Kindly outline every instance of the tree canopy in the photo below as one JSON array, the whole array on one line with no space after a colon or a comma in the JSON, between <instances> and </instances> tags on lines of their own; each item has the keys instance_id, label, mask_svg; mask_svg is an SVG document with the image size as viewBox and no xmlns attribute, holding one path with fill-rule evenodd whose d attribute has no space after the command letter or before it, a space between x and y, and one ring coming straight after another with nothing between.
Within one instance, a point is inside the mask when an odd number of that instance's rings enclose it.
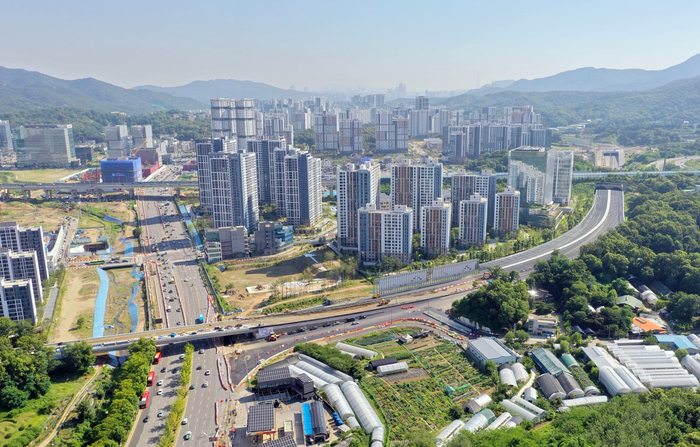
<instances>
[{"instance_id":1,"label":"tree canopy","mask_svg":"<svg viewBox=\"0 0 700 447\"><path fill-rule=\"evenodd\" d=\"M465 317L495 331L512 328L515 324L526 319L529 313L531 304L527 285L523 282L511 283L496 278L487 286L467 295L463 299L453 302L452 309L452 314L457 317Z\"/></svg>"}]
</instances>

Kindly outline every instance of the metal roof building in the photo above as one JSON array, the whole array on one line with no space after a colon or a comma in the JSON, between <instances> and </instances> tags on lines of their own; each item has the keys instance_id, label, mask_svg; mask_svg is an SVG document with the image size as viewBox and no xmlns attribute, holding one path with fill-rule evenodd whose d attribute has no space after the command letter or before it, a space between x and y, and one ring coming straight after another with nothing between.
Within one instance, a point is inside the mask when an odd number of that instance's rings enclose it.
<instances>
[{"instance_id":1,"label":"metal roof building","mask_svg":"<svg viewBox=\"0 0 700 447\"><path fill-rule=\"evenodd\" d=\"M371 433L378 427L383 427L383 425L357 384L351 381L341 383L340 387L347 400L356 416L358 421L367 434Z\"/></svg>"},{"instance_id":2,"label":"metal roof building","mask_svg":"<svg viewBox=\"0 0 700 447\"><path fill-rule=\"evenodd\" d=\"M489 424L495 420L495 415L490 409L486 409L481 411L468 420L460 430L466 430L472 433L475 433L480 430L484 428Z\"/></svg>"},{"instance_id":3,"label":"metal roof building","mask_svg":"<svg viewBox=\"0 0 700 447\"><path fill-rule=\"evenodd\" d=\"M517 384L513 370L506 366L509 365L502 365L499 369L499 378L501 382L510 386L513 387L517 386Z\"/></svg>"},{"instance_id":4,"label":"metal roof building","mask_svg":"<svg viewBox=\"0 0 700 447\"><path fill-rule=\"evenodd\" d=\"M529 377L529 375L526 369L521 363L517 362L511 365L511 368L514 374L515 378L517 382L526 382Z\"/></svg>"},{"instance_id":5,"label":"metal roof building","mask_svg":"<svg viewBox=\"0 0 700 447\"><path fill-rule=\"evenodd\" d=\"M566 366L549 350L543 348L539 348L531 352L530 356L542 373L548 373L556 377L565 372L570 372Z\"/></svg>"},{"instance_id":6,"label":"metal roof building","mask_svg":"<svg viewBox=\"0 0 700 447\"><path fill-rule=\"evenodd\" d=\"M492 430L500 428L513 417L512 416L509 412L504 412L496 418L492 423L485 428L485 430Z\"/></svg>"},{"instance_id":7,"label":"metal roof building","mask_svg":"<svg viewBox=\"0 0 700 447\"><path fill-rule=\"evenodd\" d=\"M355 416L347 400L343 394L339 386L335 384L328 384L324 389L326 396L335 410L337 412L341 419L346 420L350 417Z\"/></svg>"},{"instance_id":8,"label":"metal roof building","mask_svg":"<svg viewBox=\"0 0 700 447\"><path fill-rule=\"evenodd\" d=\"M572 407L597 404L604 403L608 402L609 400L607 396L592 396L588 397L585 397L565 400L562 402L564 406L569 408Z\"/></svg>"},{"instance_id":9,"label":"metal roof building","mask_svg":"<svg viewBox=\"0 0 700 447\"><path fill-rule=\"evenodd\" d=\"M546 414L545 410L540 409L540 412L535 412L528 409L516 403L511 400L503 400L501 403L505 410L512 414L520 416L523 419L535 423L539 422L543 419Z\"/></svg>"},{"instance_id":10,"label":"metal roof building","mask_svg":"<svg viewBox=\"0 0 700 447\"><path fill-rule=\"evenodd\" d=\"M516 354L501 342L495 338L489 337L483 337L475 340L470 340L467 347L467 353L483 368L486 362L489 360L493 361L497 365L516 362L517 358Z\"/></svg>"},{"instance_id":11,"label":"metal roof building","mask_svg":"<svg viewBox=\"0 0 700 447\"><path fill-rule=\"evenodd\" d=\"M489 395L485 394L480 395L475 397L469 400L465 405L465 410L475 414L487 407L493 402Z\"/></svg>"},{"instance_id":12,"label":"metal roof building","mask_svg":"<svg viewBox=\"0 0 700 447\"><path fill-rule=\"evenodd\" d=\"M357 355L370 359L377 356L377 352L364 348L344 343L338 342L335 346L337 349Z\"/></svg>"},{"instance_id":13,"label":"metal roof building","mask_svg":"<svg viewBox=\"0 0 700 447\"><path fill-rule=\"evenodd\" d=\"M305 405L309 405L310 409L310 418L313 435L313 441L326 441L329 436L329 432L326 423L324 412L323 402L319 400L309 403L302 404Z\"/></svg>"},{"instance_id":14,"label":"metal roof building","mask_svg":"<svg viewBox=\"0 0 700 447\"><path fill-rule=\"evenodd\" d=\"M453 421L446 427L436 436L435 441L436 447L441 447L450 440L461 430L464 425L463 421L459 419Z\"/></svg>"},{"instance_id":15,"label":"metal roof building","mask_svg":"<svg viewBox=\"0 0 700 447\"><path fill-rule=\"evenodd\" d=\"M369 365L372 370L376 370L377 367L397 363L397 361L396 357L389 357L381 359L373 360L369 362Z\"/></svg>"},{"instance_id":16,"label":"metal roof building","mask_svg":"<svg viewBox=\"0 0 700 447\"><path fill-rule=\"evenodd\" d=\"M352 377L333 368L313 358L303 354L295 354L298 359L316 367L317 368L342 380L343 381L353 380Z\"/></svg>"},{"instance_id":17,"label":"metal roof building","mask_svg":"<svg viewBox=\"0 0 700 447\"><path fill-rule=\"evenodd\" d=\"M529 401L527 402L533 403L536 401L537 397L537 392L534 387L529 387L524 390L523 395L524 400Z\"/></svg>"},{"instance_id":18,"label":"metal roof building","mask_svg":"<svg viewBox=\"0 0 700 447\"><path fill-rule=\"evenodd\" d=\"M296 447L296 442L293 436L285 436L263 443L262 446L267 447Z\"/></svg>"},{"instance_id":19,"label":"metal roof building","mask_svg":"<svg viewBox=\"0 0 700 447\"><path fill-rule=\"evenodd\" d=\"M700 337L699 337L695 334L690 334L686 337L688 337L689 341L695 345L699 350L700 348Z\"/></svg>"},{"instance_id":20,"label":"metal roof building","mask_svg":"<svg viewBox=\"0 0 700 447\"><path fill-rule=\"evenodd\" d=\"M671 351L665 351L656 345L644 345L639 342L622 340L608 345L608 350L634 375L629 375L619 372L616 367L615 370L622 380L626 382L632 391L639 392L645 391L640 384L650 389L659 388L696 387L700 386L698 379L687 371Z\"/></svg>"},{"instance_id":21,"label":"metal roof building","mask_svg":"<svg viewBox=\"0 0 700 447\"><path fill-rule=\"evenodd\" d=\"M657 342L675 350L680 349L685 349L689 354L694 355L699 352L699 348L687 337L683 335L678 335L658 334L654 336L657 340Z\"/></svg>"},{"instance_id":22,"label":"metal roof building","mask_svg":"<svg viewBox=\"0 0 700 447\"><path fill-rule=\"evenodd\" d=\"M376 370L377 374L381 377L382 376L407 372L409 368L407 362L403 361L397 363L379 366Z\"/></svg>"},{"instance_id":23,"label":"metal roof building","mask_svg":"<svg viewBox=\"0 0 700 447\"><path fill-rule=\"evenodd\" d=\"M599 369L599 380L601 384L603 384L608 392L612 397L619 395L627 394L631 392L630 388L626 384L619 376L611 366L601 366Z\"/></svg>"},{"instance_id":24,"label":"metal roof building","mask_svg":"<svg viewBox=\"0 0 700 447\"><path fill-rule=\"evenodd\" d=\"M566 397L566 394L563 388L557 379L552 374L546 373L537 377L536 381L540 388L542 392L543 396L549 400L562 399Z\"/></svg>"},{"instance_id":25,"label":"metal roof building","mask_svg":"<svg viewBox=\"0 0 700 447\"><path fill-rule=\"evenodd\" d=\"M572 375L568 373L563 373L556 378L562 387L568 398L575 398L584 397L585 394L578 383Z\"/></svg>"},{"instance_id":26,"label":"metal roof building","mask_svg":"<svg viewBox=\"0 0 700 447\"><path fill-rule=\"evenodd\" d=\"M574 365L579 366L580 366L578 363L571 354L567 353L566 353L561 356L561 360L564 365L568 368L569 368Z\"/></svg>"}]
</instances>

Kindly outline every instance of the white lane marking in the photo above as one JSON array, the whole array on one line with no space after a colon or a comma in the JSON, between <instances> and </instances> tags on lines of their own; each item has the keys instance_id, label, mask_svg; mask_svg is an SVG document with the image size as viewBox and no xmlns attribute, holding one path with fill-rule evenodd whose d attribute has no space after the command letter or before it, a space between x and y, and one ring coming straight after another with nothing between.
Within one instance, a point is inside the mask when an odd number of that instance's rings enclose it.
<instances>
[{"instance_id":1,"label":"white lane marking","mask_svg":"<svg viewBox=\"0 0 700 447\"><path fill-rule=\"evenodd\" d=\"M576 239L564 245L557 248L557 250L561 250L566 248L584 239L594 232L605 222L610 210L611 206L611 190L608 190L607 206L604 214L601 220L589 231L583 235ZM556 249L553 249L540 255L505 266L502 266L503 269L507 269L517 265L521 264L541 258L548 255L552 253Z\"/></svg>"}]
</instances>

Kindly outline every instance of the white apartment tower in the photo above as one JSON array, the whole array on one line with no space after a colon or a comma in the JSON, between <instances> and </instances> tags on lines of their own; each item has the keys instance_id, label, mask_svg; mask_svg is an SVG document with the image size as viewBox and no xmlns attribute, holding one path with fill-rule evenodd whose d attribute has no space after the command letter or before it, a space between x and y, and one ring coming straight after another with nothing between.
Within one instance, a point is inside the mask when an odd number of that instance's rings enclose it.
<instances>
[{"instance_id":1,"label":"white apartment tower","mask_svg":"<svg viewBox=\"0 0 700 447\"><path fill-rule=\"evenodd\" d=\"M35 326L38 322L38 317L36 307L36 300L31 280L27 279L10 280L0 276L0 317L6 317L15 322L29 319Z\"/></svg>"},{"instance_id":2,"label":"white apartment tower","mask_svg":"<svg viewBox=\"0 0 700 447\"><path fill-rule=\"evenodd\" d=\"M322 214L322 203L321 160L312 156L307 152L294 148L288 150L284 158L284 189L285 195L284 214L287 218L287 224L294 226L313 226L320 221Z\"/></svg>"},{"instance_id":3,"label":"white apartment tower","mask_svg":"<svg viewBox=\"0 0 700 447\"><path fill-rule=\"evenodd\" d=\"M245 148L247 138L256 138L256 121L257 117L253 99L234 99L218 98L211 100L212 128L212 138L219 138L226 137L230 139L236 139L239 148Z\"/></svg>"},{"instance_id":4,"label":"white apartment tower","mask_svg":"<svg viewBox=\"0 0 700 447\"><path fill-rule=\"evenodd\" d=\"M429 111L420 109L410 110L410 136L415 139L420 138L427 138L429 134Z\"/></svg>"},{"instance_id":5,"label":"white apartment tower","mask_svg":"<svg viewBox=\"0 0 700 447\"><path fill-rule=\"evenodd\" d=\"M391 111L381 110L376 112L375 119L375 146L377 151L386 152L408 152L408 142L410 130L409 121L407 118L393 116Z\"/></svg>"},{"instance_id":6,"label":"white apartment tower","mask_svg":"<svg viewBox=\"0 0 700 447\"><path fill-rule=\"evenodd\" d=\"M211 173L209 158L210 154L218 153L222 152L227 153L232 153L236 152L236 139L216 138L210 139L208 138L195 140L195 145L197 168L200 203L201 208L207 215L211 215L212 208Z\"/></svg>"},{"instance_id":7,"label":"white apartment tower","mask_svg":"<svg viewBox=\"0 0 700 447\"><path fill-rule=\"evenodd\" d=\"M43 302L42 280L37 259L37 254L33 251L13 252L8 248L4 247L0 249L0 278L10 281L19 280L27 280L31 282L34 297L38 302Z\"/></svg>"},{"instance_id":8,"label":"white apartment tower","mask_svg":"<svg viewBox=\"0 0 700 447\"><path fill-rule=\"evenodd\" d=\"M556 151L554 159L554 175L553 198L554 202L566 205L570 204L571 196L571 189L573 176L574 156L574 151Z\"/></svg>"},{"instance_id":9,"label":"white apartment tower","mask_svg":"<svg viewBox=\"0 0 700 447\"><path fill-rule=\"evenodd\" d=\"M553 196L555 169L555 149L524 147L509 151L508 174L508 185L520 191L522 200L524 204L540 206L545 206L553 202Z\"/></svg>"},{"instance_id":10,"label":"white apartment tower","mask_svg":"<svg viewBox=\"0 0 700 447\"><path fill-rule=\"evenodd\" d=\"M249 139L247 142L247 151L256 154L257 178L258 197L259 205L277 203L273 195L275 174L277 167L275 163L275 151L278 149L286 150L287 144L285 138L278 138L268 137L270 138Z\"/></svg>"},{"instance_id":11,"label":"white apartment tower","mask_svg":"<svg viewBox=\"0 0 700 447\"><path fill-rule=\"evenodd\" d=\"M358 244L358 210L370 203L378 204L379 196L380 166L371 162L362 163L358 168L353 164L348 164L343 168L337 168L337 216L338 226L337 237L339 247L344 250L357 250Z\"/></svg>"},{"instance_id":12,"label":"white apartment tower","mask_svg":"<svg viewBox=\"0 0 700 447\"><path fill-rule=\"evenodd\" d=\"M459 232L458 242L461 247L478 246L485 244L487 237L487 226L488 200L484 197L477 193L472 195L466 200L461 200L458 205L459 211L459 216L458 220Z\"/></svg>"},{"instance_id":13,"label":"white apartment tower","mask_svg":"<svg viewBox=\"0 0 700 447\"><path fill-rule=\"evenodd\" d=\"M221 152L208 155L211 174L212 213L213 224L216 228L244 226L250 234L257 229L259 219L258 200L257 170L255 154L244 152L230 153Z\"/></svg>"},{"instance_id":14,"label":"white apartment tower","mask_svg":"<svg viewBox=\"0 0 700 447\"><path fill-rule=\"evenodd\" d=\"M392 210L379 210L376 204L367 204L364 208L358 209L358 262L365 265L374 265L389 257L395 258L404 265L410 264L412 255L413 219L413 210L409 207L402 205L394 206Z\"/></svg>"},{"instance_id":15,"label":"white apartment tower","mask_svg":"<svg viewBox=\"0 0 700 447\"><path fill-rule=\"evenodd\" d=\"M427 256L434 257L447 253L450 248L451 214L451 207L449 203L445 203L442 198L437 198L430 204L426 205L421 208L421 248Z\"/></svg>"},{"instance_id":16,"label":"white apartment tower","mask_svg":"<svg viewBox=\"0 0 700 447\"><path fill-rule=\"evenodd\" d=\"M335 153L338 151L338 114L334 111L325 111L314 115L315 147L316 151L329 151Z\"/></svg>"},{"instance_id":17,"label":"white apartment tower","mask_svg":"<svg viewBox=\"0 0 700 447\"><path fill-rule=\"evenodd\" d=\"M476 174L468 173L464 170L460 170L452 176L451 185L452 218L453 226L457 226L459 221L460 205L460 201L467 200L474 194L478 194L488 200L487 226L493 226L495 197L496 189L496 175L490 170L482 170L480 174Z\"/></svg>"},{"instance_id":18,"label":"white apartment tower","mask_svg":"<svg viewBox=\"0 0 700 447\"><path fill-rule=\"evenodd\" d=\"M46 249L42 227L34 227L24 228L19 226L16 222L10 221L6 222L0 222L0 246L8 249L16 253L29 251L36 253L39 275L39 282L49 278L49 270L46 258Z\"/></svg>"},{"instance_id":19,"label":"white apartment tower","mask_svg":"<svg viewBox=\"0 0 700 447\"><path fill-rule=\"evenodd\" d=\"M362 121L358 119L341 118L339 124L339 152L342 154L361 154L363 149L362 144Z\"/></svg>"},{"instance_id":20,"label":"white apartment tower","mask_svg":"<svg viewBox=\"0 0 700 447\"><path fill-rule=\"evenodd\" d=\"M495 201L495 206L494 229L500 238L510 233L516 232L519 226L520 192L510 187L501 192L496 194Z\"/></svg>"},{"instance_id":21,"label":"white apartment tower","mask_svg":"<svg viewBox=\"0 0 700 447\"><path fill-rule=\"evenodd\" d=\"M413 165L409 159L391 166L391 200L392 206L403 205L410 207L416 215L420 216L422 207L433 203L435 199L442 197L443 165L429 157L425 165ZM416 218L414 224L414 231L420 232L421 218Z\"/></svg>"}]
</instances>

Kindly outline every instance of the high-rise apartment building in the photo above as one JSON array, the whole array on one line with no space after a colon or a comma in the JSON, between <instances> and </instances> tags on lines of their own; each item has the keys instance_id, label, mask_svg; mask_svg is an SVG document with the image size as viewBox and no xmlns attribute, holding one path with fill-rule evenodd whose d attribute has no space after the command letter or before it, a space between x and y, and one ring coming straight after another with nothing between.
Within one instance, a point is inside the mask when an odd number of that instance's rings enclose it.
<instances>
[{"instance_id":1,"label":"high-rise apartment building","mask_svg":"<svg viewBox=\"0 0 700 447\"><path fill-rule=\"evenodd\" d=\"M329 151L335 153L338 151L338 114L334 111L327 111L325 112L314 114L315 149L318 151Z\"/></svg>"},{"instance_id":2,"label":"high-rise apartment building","mask_svg":"<svg viewBox=\"0 0 700 447\"><path fill-rule=\"evenodd\" d=\"M485 244L487 237L487 226L488 200L484 197L477 193L472 195L466 200L461 200L458 204L459 213L458 222L459 231L458 244L462 247L479 246Z\"/></svg>"},{"instance_id":3,"label":"high-rise apartment building","mask_svg":"<svg viewBox=\"0 0 700 447\"><path fill-rule=\"evenodd\" d=\"M308 129L311 127L311 112L307 107L302 110L297 110L293 112L293 118L292 122L294 131L300 131Z\"/></svg>"},{"instance_id":4,"label":"high-rise apartment building","mask_svg":"<svg viewBox=\"0 0 700 447\"><path fill-rule=\"evenodd\" d=\"M553 200L553 194L555 162L555 150L542 148L523 147L509 151L508 176L508 185L520 191L523 204L541 206L549 205Z\"/></svg>"},{"instance_id":5,"label":"high-rise apartment building","mask_svg":"<svg viewBox=\"0 0 700 447\"><path fill-rule=\"evenodd\" d=\"M410 130L408 118L393 116L390 111L380 110L375 114L375 147L377 151L388 152L408 152L408 142Z\"/></svg>"},{"instance_id":6,"label":"high-rise apartment building","mask_svg":"<svg viewBox=\"0 0 700 447\"><path fill-rule=\"evenodd\" d=\"M36 253L40 282L49 278L49 270L46 258L46 249L42 227L29 227L27 228L21 227L15 222L10 221L6 222L0 222L0 247L7 248L15 253L29 251L37 252Z\"/></svg>"},{"instance_id":7,"label":"high-rise apartment building","mask_svg":"<svg viewBox=\"0 0 700 447\"><path fill-rule=\"evenodd\" d=\"M200 202L200 206L204 213L211 215L212 200L211 191L211 177L209 159L209 155L221 152L232 153L236 152L236 140L224 138L208 138L195 140L195 145L197 168Z\"/></svg>"},{"instance_id":8,"label":"high-rise apartment building","mask_svg":"<svg viewBox=\"0 0 700 447\"><path fill-rule=\"evenodd\" d=\"M154 145L151 125L132 125L130 129L134 148L154 148Z\"/></svg>"},{"instance_id":9,"label":"high-rise apartment building","mask_svg":"<svg viewBox=\"0 0 700 447\"><path fill-rule=\"evenodd\" d=\"M364 207L369 203L378 204L379 194L380 166L371 162L366 162L357 167L353 164L348 164L343 168L338 168L337 173L337 237L339 247L344 250L356 250L358 246L358 230L357 213L359 209Z\"/></svg>"},{"instance_id":10,"label":"high-rise apartment building","mask_svg":"<svg viewBox=\"0 0 700 447\"><path fill-rule=\"evenodd\" d=\"M490 170L482 170L480 174L467 173L463 169L452 175L451 186L452 218L453 225L456 226L459 219L460 208L459 205L461 201L467 200L474 194L478 194L488 200L487 226L493 226L495 197L496 189L496 175Z\"/></svg>"},{"instance_id":11,"label":"high-rise apartment building","mask_svg":"<svg viewBox=\"0 0 700 447\"><path fill-rule=\"evenodd\" d=\"M571 190L573 175L574 155L574 151L555 151L553 190L553 201L565 205L569 205L571 198Z\"/></svg>"},{"instance_id":12,"label":"high-rise apartment building","mask_svg":"<svg viewBox=\"0 0 700 447\"><path fill-rule=\"evenodd\" d=\"M14 144L9 121L5 120L0 120L0 156L5 156L14 152Z\"/></svg>"},{"instance_id":13,"label":"high-rise apartment building","mask_svg":"<svg viewBox=\"0 0 700 447\"><path fill-rule=\"evenodd\" d=\"M415 100L415 109L418 110L429 110L429 97L425 96L417 96Z\"/></svg>"},{"instance_id":14,"label":"high-rise apartment building","mask_svg":"<svg viewBox=\"0 0 700 447\"><path fill-rule=\"evenodd\" d=\"M519 226L520 196L520 192L508 186L504 191L496 194L495 201L495 206L494 229L498 236L502 237L517 231Z\"/></svg>"},{"instance_id":15,"label":"high-rise apartment building","mask_svg":"<svg viewBox=\"0 0 700 447\"><path fill-rule=\"evenodd\" d=\"M288 224L294 226L313 226L320 221L322 214L322 203L321 160L314 157L306 151L294 148L288 150L284 158L284 168L283 173L285 198L284 211Z\"/></svg>"},{"instance_id":16,"label":"high-rise apartment building","mask_svg":"<svg viewBox=\"0 0 700 447\"><path fill-rule=\"evenodd\" d=\"M35 326L38 322L38 317L36 307L36 299L33 292L32 281L27 279L10 280L0 276L0 317L6 317L15 322L26 320L30 320Z\"/></svg>"},{"instance_id":17,"label":"high-rise apartment building","mask_svg":"<svg viewBox=\"0 0 700 447\"><path fill-rule=\"evenodd\" d=\"M0 277L10 281L17 280L30 280L34 297L39 303L43 302L42 280L37 259L37 253L33 251L14 252L5 246L0 249Z\"/></svg>"},{"instance_id":18,"label":"high-rise apartment building","mask_svg":"<svg viewBox=\"0 0 700 447\"><path fill-rule=\"evenodd\" d=\"M442 164L430 158L425 165L412 164L410 160L392 165L391 172L391 199L392 207L403 205L410 207L416 215L420 216L422 207L432 203L436 199L442 197L443 168ZM414 231L420 232L421 219L417 218L414 223Z\"/></svg>"},{"instance_id":19,"label":"high-rise apartment building","mask_svg":"<svg viewBox=\"0 0 700 447\"><path fill-rule=\"evenodd\" d=\"M451 214L451 207L449 203L445 203L441 197L434 200L431 204L425 205L421 208L421 249L427 256L434 257L447 253L450 249Z\"/></svg>"},{"instance_id":20,"label":"high-rise apartment building","mask_svg":"<svg viewBox=\"0 0 700 447\"><path fill-rule=\"evenodd\" d=\"M443 154L458 158L465 158L476 159L481 155L482 149L481 143L482 137L481 125L450 125L442 127Z\"/></svg>"},{"instance_id":21,"label":"high-rise apartment building","mask_svg":"<svg viewBox=\"0 0 700 447\"><path fill-rule=\"evenodd\" d=\"M257 117L254 105L254 100L250 99L234 99L218 98L211 100L212 128L212 138L216 139L224 137L237 140L237 147L241 148L245 148L247 139L256 137L256 121Z\"/></svg>"},{"instance_id":22,"label":"high-rise apartment building","mask_svg":"<svg viewBox=\"0 0 700 447\"><path fill-rule=\"evenodd\" d=\"M279 149L286 150L287 143L284 138L274 137L269 138L251 139L247 140L247 151L256 154L258 199L260 205L267 204L276 203L276 199L273 195L275 174L277 167L275 163L275 150Z\"/></svg>"},{"instance_id":23,"label":"high-rise apartment building","mask_svg":"<svg viewBox=\"0 0 700 447\"><path fill-rule=\"evenodd\" d=\"M392 210L380 210L376 204L367 204L364 208L358 209L358 262L367 265L375 265L390 257L397 259L401 264L406 265L411 262L412 252L413 222L413 211L410 207L403 205L394 206Z\"/></svg>"},{"instance_id":24,"label":"high-rise apartment building","mask_svg":"<svg viewBox=\"0 0 700 447\"><path fill-rule=\"evenodd\" d=\"M72 125L50 124L46 125L29 125L21 126L19 130L19 137L16 142L17 165L21 167L36 166L51 168L65 168L77 162L74 142Z\"/></svg>"},{"instance_id":25,"label":"high-rise apartment building","mask_svg":"<svg viewBox=\"0 0 700 447\"><path fill-rule=\"evenodd\" d=\"M257 229L259 219L256 157L254 153L241 152L233 153L218 152L209 155L209 161L211 180L212 214L213 225L217 228L243 226L251 233Z\"/></svg>"},{"instance_id":26,"label":"high-rise apartment building","mask_svg":"<svg viewBox=\"0 0 700 447\"><path fill-rule=\"evenodd\" d=\"M358 119L341 118L339 122L339 152L342 154L361 154L363 150L362 142L363 138L362 131L362 121Z\"/></svg>"},{"instance_id":27,"label":"high-rise apartment building","mask_svg":"<svg viewBox=\"0 0 700 447\"><path fill-rule=\"evenodd\" d=\"M427 138L429 134L429 122L430 124L428 109L416 109L410 111L410 137L415 139L420 138Z\"/></svg>"},{"instance_id":28,"label":"high-rise apartment building","mask_svg":"<svg viewBox=\"0 0 700 447\"><path fill-rule=\"evenodd\" d=\"M264 123L264 137L271 139L275 139L284 138L287 145L293 145L294 131L293 125L288 123L287 114L281 111L277 110L265 114Z\"/></svg>"}]
</instances>

